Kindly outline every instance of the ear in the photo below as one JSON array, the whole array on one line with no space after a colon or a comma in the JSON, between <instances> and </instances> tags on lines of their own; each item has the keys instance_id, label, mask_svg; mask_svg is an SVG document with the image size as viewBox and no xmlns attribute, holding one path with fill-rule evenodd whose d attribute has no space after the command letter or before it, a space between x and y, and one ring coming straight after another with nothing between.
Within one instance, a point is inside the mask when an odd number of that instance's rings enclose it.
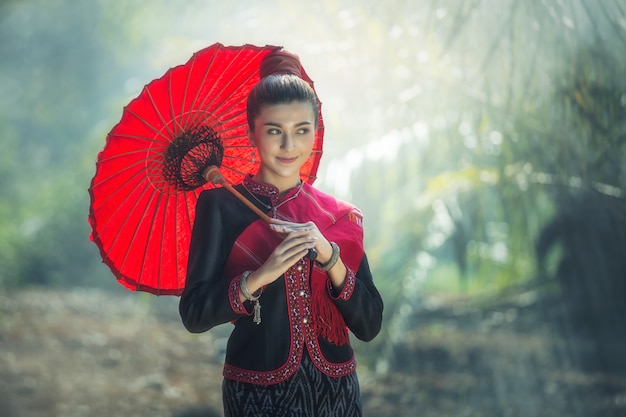
<instances>
[{"instance_id":1,"label":"ear","mask_svg":"<svg viewBox=\"0 0 626 417\"><path fill-rule=\"evenodd\" d=\"M247 131L247 135L249 143L252 147L256 147L256 144L254 136L254 132L249 129L251 128L248 128Z\"/></svg>"}]
</instances>

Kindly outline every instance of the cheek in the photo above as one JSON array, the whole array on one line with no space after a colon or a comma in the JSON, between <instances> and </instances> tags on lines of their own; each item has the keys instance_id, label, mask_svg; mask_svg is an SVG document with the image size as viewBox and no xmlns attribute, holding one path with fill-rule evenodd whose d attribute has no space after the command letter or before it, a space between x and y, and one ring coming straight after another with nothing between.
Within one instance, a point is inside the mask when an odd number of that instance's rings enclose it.
<instances>
[{"instance_id":1,"label":"cheek","mask_svg":"<svg viewBox=\"0 0 626 417\"><path fill-rule=\"evenodd\" d=\"M263 137L257 137L256 144L256 146L260 154L269 153L273 152L277 146L279 146L276 142L271 139L273 138Z\"/></svg>"},{"instance_id":2,"label":"cheek","mask_svg":"<svg viewBox=\"0 0 626 417\"><path fill-rule=\"evenodd\" d=\"M308 137L306 141L306 146L310 149L312 149L315 142L315 135L313 134Z\"/></svg>"}]
</instances>

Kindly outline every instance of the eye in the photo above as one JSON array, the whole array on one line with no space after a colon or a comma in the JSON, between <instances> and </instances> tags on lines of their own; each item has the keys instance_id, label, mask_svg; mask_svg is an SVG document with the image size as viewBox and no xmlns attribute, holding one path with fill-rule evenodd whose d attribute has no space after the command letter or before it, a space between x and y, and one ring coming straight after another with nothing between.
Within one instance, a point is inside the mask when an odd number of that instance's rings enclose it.
<instances>
[{"instance_id":1,"label":"eye","mask_svg":"<svg viewBox=\"0 0 626 417\"><path fill-rule=\"evenodd\" d=\"M279 129L275 128L271 128L267 130L267 134L272 135L277 135L281 133Z\"/></svg>"},{"instance_id":2,"label":"eye","mask_svg":"<svg viewBox=\"0 0 626 417\"><path fill-rule=\"evenodd\" d=\"M311 131L310 130L308 127L305 127L301 128L297 130L297 134L307 134Z\"/></svg>"}]
</instances>

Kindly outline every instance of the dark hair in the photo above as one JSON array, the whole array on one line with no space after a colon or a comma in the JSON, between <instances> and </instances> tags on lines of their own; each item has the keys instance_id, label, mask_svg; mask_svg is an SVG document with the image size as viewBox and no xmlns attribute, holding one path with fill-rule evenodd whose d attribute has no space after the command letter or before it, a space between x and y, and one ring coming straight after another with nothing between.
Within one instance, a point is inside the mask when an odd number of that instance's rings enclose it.
<instances>
[{"instance_id":1,"label":"dark hair","mask_svg":"<svg viewBox=\"0 0 626 417\"><path fill-rule=\"evenodd\" d=\"M288 104L294 102L307 102L311 104L315 117L315 125L317 128L318 120L318 102L313 88L305 81L296 75L290 74L272 74L261 79L249 93L247 101L247 118L250 129L254 129L254 122L264 106L269 105Z\"/></svg>"}]
</instances>

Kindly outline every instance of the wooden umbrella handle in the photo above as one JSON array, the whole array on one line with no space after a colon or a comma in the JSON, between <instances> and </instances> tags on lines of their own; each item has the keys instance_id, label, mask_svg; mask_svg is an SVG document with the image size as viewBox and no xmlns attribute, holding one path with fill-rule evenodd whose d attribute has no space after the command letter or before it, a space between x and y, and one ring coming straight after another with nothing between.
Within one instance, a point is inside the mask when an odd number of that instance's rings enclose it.
<instances>
[{"instance_id":1,"label":"wooden umbrella handle","mask_svg":"<svg viewBox=\"0 0 626 417\"><path fill-rule=\"evenodd\" d=\"M205 169L203 176L210 183L222 185L234 195L243 203L262 219L267 223L271 223L271 218L264 213L244 196L235 189L223 176L219 170L219 168L215 166L210 166Z\"/></svg>"}]
</instances>

